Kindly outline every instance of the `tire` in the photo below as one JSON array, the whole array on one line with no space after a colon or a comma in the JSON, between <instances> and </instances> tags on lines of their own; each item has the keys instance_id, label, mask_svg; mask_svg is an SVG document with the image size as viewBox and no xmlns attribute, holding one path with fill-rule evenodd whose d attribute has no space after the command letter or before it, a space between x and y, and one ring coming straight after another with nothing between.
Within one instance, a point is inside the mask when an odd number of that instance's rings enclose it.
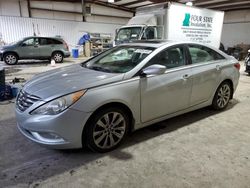
<instances>
[{"instance_id":1,"label":"tire","mask_svg":"<svg viewBox=\"0 0 250 188\"><path fill-rule=\"evenodd\" d=\"M88 121L86 127L85 135L83 135L83 142L87 142L88 143L83 143L83 145L87 145L90 149L96 152L100 152L102 153L107 152L113 150L119 146L127 135L129 124L129 118L125 111L123 109L112 107L99 111Z\"/></svg>"},{"instance_id":2,"label":"tire","mask_svg":"<svg viewBox=\"0 0 250 188\"><path fill-rule=\"evenodd\" d=\"M51 58L55 60L56 63L62 63L63 61L64 56L63 56L62 52L55 52L53 53Z\"/></svg>"},{"instance_id":3,"label":"tire","mask_svg":"<svg viewBox=\"0 0 250 188\"><path fill-rule=\"evenodd\" d=\"M18 56L16 54L12 53L6 53L4 56L4 62L8 65L13 65L17 64L18 60Z\"/></svg>"},{"instance_id":4,"label":"tire","mask_svg":"<svg viewBox=\"0 0 250 188\"><path fill-rule=\"evenodd\" d=\"M222 83L221 83L219 87L217 89L213 99L212 106L215 110L222 110L226 108L227 107L232 95L232 88L229 82L224 82Z\"/></svg>"}]
</instances>

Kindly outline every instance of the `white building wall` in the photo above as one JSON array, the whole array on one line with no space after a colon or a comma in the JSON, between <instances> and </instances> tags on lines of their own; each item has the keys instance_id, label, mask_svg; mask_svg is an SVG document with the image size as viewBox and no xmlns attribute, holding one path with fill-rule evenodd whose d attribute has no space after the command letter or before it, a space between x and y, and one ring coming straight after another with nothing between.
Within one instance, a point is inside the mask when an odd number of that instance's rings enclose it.
<instances>
[{"instance_id":1,"label":"white building wall","mask_svg":"<svg viewBox=\"0 0 250 188\"><path fill-rule=\"evenodd\" d=\"M225 12L223 29L221 41L225 46L226 48L242 43L246 44L250 44L250 8L249 10L233 11ZM44 18L49 19L75 21L80 22L82 21L81 8L81 4L77 3L49 1L35 1L31 0L31 16L34 18ZM109 24L113 24L116 26L120 26L125 24L128 22L129 18L133 16L133 13L115 9L94 4L87 4L87 6L91 6L92 15L86 15L86 21L93 25L89 28L95 32L101 32L105 31L105 27L113 27ZM27 0L0 0L0 15L5 16L28 17L28 9ZM9 34L10 36L14 35L10 32L14 32L16 28L19 28L20 23L15 23L11 22L9 27L13 28L13 26L17 25L14 30L9 30ZM103 27L99 27L99 25L94 23L110 23ZM18 37L7 37L6 40L9 41L16 39ZM27 36L25 32L21 32L21 36ZM7 25L4 24L6 29L8 30ZM66 11L64 12L60 12L57 10ZM21 27L23 31L26 28ZM27 24L26 20L23 24ZM83 25L79 23L75 25ZM19 21L17 19L12 20Z\"/></svg>"},{"instance_id":2,"label":"white building wall","mask_svg":"<svg viewBox=\"0 0 250 188\"><path fill-rule=\"evenodd\" d=\"M59 35L63 37L70 47L74 47L80 38L85 33L99 33L110 34L114 37L116 29L127 23L129 19L133 16L133 13L111 8L94 4L86 4L91 7L92 14L86 14L86 22L82 22L82 13L81 4L77 3L49 1L30 1L31 11L31 18L29 18L28 4L26 0L0 0L0 37L7 43L12 42L24 37L31 36L34 34L34 28L36 34L43 36L54 36Z\"/></svg>"},{"instance_id":3,"label":"white building wall","mask_svg":"<svg viewBox=\"0 0 250 188\"><path fill-rule=\"evenodd\" d=\"M31 13L31 17L36 18L42 18L59 20L82 21L82 14L81 3L62 2L52 1L36 1L30 0ZM95 4L89 4L85 5L91 7L91 14L86 14L86 22L95 22L108 23L121 24L123 25L127 23L129 19L133 16L133 13L125 11L103 6ZM29 17L28 10L28 5L27 0L10 0L6 1L0 0L0 15L5 16Z\"/></svg>"},{"instance_id":4,"label":"white building wall","mask_svg":"<svg viewBox=\"0 0 250 188\"><path fill-rule=\"evenodd\" d=\"M20 13L19 4L17 0L8 0L6 1L0 0L0 14L3 15L16 16L20 16Z\"/></svg>"},{"instance_id":5,"label":"white building wall","mask_svg":"<svg viewBox=\"0 0 250 188\"><path fill-rule=\"evenodd\" d=\"M93 23L87 22L65 21L45 19L30 18L26 18L7 16L0 16L0 33L4 41L8 43L15 41L23 37L32 36L34 32L38 35L43 36L53 36L60 35L69 44L70 48L74 47L77 43L81 36L86 33L94 33L99 32L97 33L111 34L113 38L115 34L115 30L122 26L119 24Z\"/></svg>"},{"instance_id":6,"label":"white building wall","mask_svg":"<svg viewBox=\"0 0 250 188\"><path fill-rule=\"evenodd\" d=\"M128 19L121 18L117 17L113 17L103 16L91 15L93 16L86 16L86 21L89 22L105 23L107 23L107 20L109 20L109 23L123 25L128 24L126 23L130 20ZM78 20L80 20L83 18L81 17L80 16Z\"/></svg>"},{"instance_id":7,"label":"white building wall","mask_svg":"<svg viewBox=\"0 0 250 188\"><path fill-rule=\"evenodd\" d=\"M130 18L133 17L133 13L129 12L116 9L107 7L103 8L105 7L100 5L94 4L89 5L91 6L91 14L104 15L118 17Z\"/></svg>"},{"instance_id":8,"label":"white building wall","mask_svg":"<svg viewBox=\"0 0 250 188\"><path fill-rule=\"evenodd\" d=\"M20 3L21 15L19 16L24 17L29 17L28 8L28 4L26 0L24 0L20 1Z\"/></svg>"},{"instance_id":9,"label":"white building wall","mask_svg":"<svg viewBox=\"0 0 250 188\"><path fill-rule=\"evenodd\" d=\"M246 44L250 44L250 10L242 10L240 11L235 11L225 12L224 23L223 25L222 38L221 40L223 44L224 44L226 48L236 46L234 45L243 43Z\"/></svg>"}]
</instances>

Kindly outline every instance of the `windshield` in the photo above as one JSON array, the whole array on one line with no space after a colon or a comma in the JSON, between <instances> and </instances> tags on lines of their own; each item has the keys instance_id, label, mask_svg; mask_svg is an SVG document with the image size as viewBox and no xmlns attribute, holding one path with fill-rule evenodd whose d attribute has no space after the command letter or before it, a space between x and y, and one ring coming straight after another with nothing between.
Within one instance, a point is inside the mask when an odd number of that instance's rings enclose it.
<instances>
[{"instance_id":1,"label":"windshield","mask_svg":"<svg viewBox=\"0 0 250 188\"><path fill-rule=\"evenodd\" d=\"M105 52L87 62L83 63L82 66L86 68L91 69L98 71L113 73L124 73L130 71L152 52L155 48L139 46L119 46Z\"/></svg>"},{"instance_id":2,"label":"windshield","mask_svg":"<svg viewBox=\"0 0 250 188\"><path fill-rule=\"evenodd\" d=\"M118 31L116 39L116 41L128 41L135 40L139 39L140 34L142 29L142 27L130 27L128 28L122 28Z\"/></svg>"},{"instance_id":3,"label":"windshield","mask_svg":"<svg viewBox=\"0 0 250 188\"><path fill-rule=\"evenodd\" d=\"M8 43L8 45L12 45L17 44L20 42L24 40L24 38L20 39L19 40Z\"/></svg>"}]
</instances>

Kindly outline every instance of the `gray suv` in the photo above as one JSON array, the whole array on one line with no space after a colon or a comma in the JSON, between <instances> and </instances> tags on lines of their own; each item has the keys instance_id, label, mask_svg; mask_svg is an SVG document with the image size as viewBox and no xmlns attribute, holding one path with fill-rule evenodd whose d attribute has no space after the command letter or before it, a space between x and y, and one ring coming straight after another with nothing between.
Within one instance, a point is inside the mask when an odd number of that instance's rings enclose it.
<instances>
[{"instance_id":1,"label":"gray suv","mask_svg":"<svg viewBox=\"0 0 250 188\"><path fill-rule=\"evenodd\" d=\"M5 60L4 61L6 64L11 65L17 64L18 60L25 59L46 59L50 60L51 58L55 60L56 63L60 63L63 62L63 58L65 57L69 57L70 56L70 52L69 51L68 46L64 40L60 38L48 37L41 37L33 36L31 37L27 37L0 48L0 55L1 61Z\"/></svg>"}]
</instances>

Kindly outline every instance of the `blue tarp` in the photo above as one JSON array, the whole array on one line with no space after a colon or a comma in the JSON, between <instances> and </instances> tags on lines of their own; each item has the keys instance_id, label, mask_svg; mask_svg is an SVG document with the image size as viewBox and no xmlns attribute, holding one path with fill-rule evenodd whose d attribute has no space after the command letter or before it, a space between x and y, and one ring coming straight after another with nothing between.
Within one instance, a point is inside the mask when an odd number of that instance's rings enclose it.
<instances>
[{"instance_id":1,"label":"blue tarp","mask_svg":"<svg viewBox=\"0 0 250 188\"><path fill-rule=\"evenodd\" d=\"M88 34L84 34L80 39L78 42L78 45L84 45L86 42L87 41L91 40L90 39L90 35Z\"/></svg>"}]
</instances>

